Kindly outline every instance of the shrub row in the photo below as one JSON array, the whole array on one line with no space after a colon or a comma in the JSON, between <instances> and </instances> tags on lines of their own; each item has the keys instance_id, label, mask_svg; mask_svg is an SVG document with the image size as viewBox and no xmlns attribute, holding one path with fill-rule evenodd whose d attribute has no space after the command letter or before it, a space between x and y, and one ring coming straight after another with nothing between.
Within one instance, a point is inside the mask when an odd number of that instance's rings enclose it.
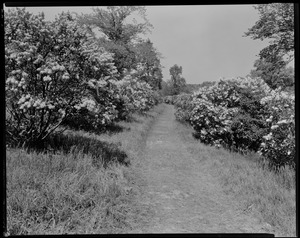
<instances>
[{"instance_id":1,"label":"shrub row","mask_svg":"<svg viewBox=\"0 0 300 238\"><path fill-rule=\"evenodd\" d=\"M254 151L259 153L270 162L272 166L279 167L287 164L295 167L295 127L294 112L295 106L294 95L280 90L271 90L265 82L259 78L237 78L235 79L220 80L216 85L201 88L192 95L179 95L173 102L176 108L176 117L178 120L185 121L191 124L195 131L194 136L204 143L218 147L222 146L231 150L246 153L249 151Z\"/></svg>"}]
</instances>

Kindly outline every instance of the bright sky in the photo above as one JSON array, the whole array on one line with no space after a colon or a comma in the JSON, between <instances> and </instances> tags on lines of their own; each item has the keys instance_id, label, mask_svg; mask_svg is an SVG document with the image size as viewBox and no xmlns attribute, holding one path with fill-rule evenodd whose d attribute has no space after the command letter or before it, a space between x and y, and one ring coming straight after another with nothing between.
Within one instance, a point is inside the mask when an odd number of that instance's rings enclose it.
<instances>
[{"instance_id":1,"label":"bright sky","mask_svg":"<svg viewBox=\"0 0 300 238\"><path fill-rule=\"evenodd\" d=\"M222 77L246 76L253 67L254 61L258 58L258 54L261 49L268 45L268 42L263 42L259 40L253 40L249 37L243 37L244 33L255 24L259 17L257 12L252 5L199 5L187 6L182 5L178 6L147 6L147 17L154 28L151 33L146 36L154 43L154 47L165 57L161 61L165 81L170 78L169 69L175 64L183 67L183 76L188 83L200 83L206 81L214 81ZM33 13L44 12L46 20L53 20L57 14L63 11L90 13L92 12L91 7L26 7L28 11Z\"/></svg>"}]
</instances>

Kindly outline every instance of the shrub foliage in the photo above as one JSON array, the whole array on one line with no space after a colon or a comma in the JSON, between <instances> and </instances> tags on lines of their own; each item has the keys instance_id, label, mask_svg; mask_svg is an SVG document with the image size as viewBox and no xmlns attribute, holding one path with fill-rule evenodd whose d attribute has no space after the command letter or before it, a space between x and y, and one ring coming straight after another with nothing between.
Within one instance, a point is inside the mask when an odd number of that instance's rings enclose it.
<instances>
[{"instance_id":1,"label":"shrub foliage","mask_svg":"<svg viewBox=\"0 0 300 238\"><path fill-rule=\"evenodd\" d=\"M157 103L157 95L148 83L135 76L140 75L138 70L127 72L122 80L114 63L114 54L109 52L102 46L85 26L79 24L75 16L70 13L62 13L53 21L46 21L43 14L34 15L22 9L8 10L5 14L5 34L4 38L5 48L6 105L7 111L6 120L7 142L12 145L22 144L29 146L42 142L62 124L81 129L91 129L100 131L117 120L124 119L132 112L148 110Z\"/></svg>"},{"instance_id":2,"label":"shrub foliage","mask_svg":"<svg viewBox=\"0 0 300 238\"><path fill-rule=\"evenodd\" d=\"M285 165L295 165L295 142L294 95L283 91L279 89L273 91L261 78L237 78L235 79L220 80L217 84L210 86L201 88L192 95L179 95L176 99L165 98L167 102L175 103L176 111L175 115L178 120L187 122L191 124L195 130L194 136L204 143L218 147L222 146L228 149L244 153L251 151L259 152L264 158L268 159L273 166L277 167Z\"/></svg>"}]
</instances>

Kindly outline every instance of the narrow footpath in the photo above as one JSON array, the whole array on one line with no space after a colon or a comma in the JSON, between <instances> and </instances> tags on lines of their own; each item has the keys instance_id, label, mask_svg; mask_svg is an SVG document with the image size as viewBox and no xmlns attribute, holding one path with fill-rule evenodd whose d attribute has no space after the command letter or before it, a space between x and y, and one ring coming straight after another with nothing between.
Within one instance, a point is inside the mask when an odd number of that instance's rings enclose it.
<instances>
[{"instance_id":1,"label":"narrow footpath","mask_svg":"<svg viewBox=\"0 0 300 238\"><path fill-rule=\"evenodd\" d=\"M174 107L166 104L166 108L156 121L148 137L142 160L140 167L141 173L145 181L142 202L152 207L153 212L146 226L131 231L130 233L270 233L259 220L238 210L234 200L224 193L217 180L209 172L207 160L202 158L201 154L197 155L193 155L188 149L183 138L176 129L178 125L174 115Z\"/></svg>"}]
</instances>

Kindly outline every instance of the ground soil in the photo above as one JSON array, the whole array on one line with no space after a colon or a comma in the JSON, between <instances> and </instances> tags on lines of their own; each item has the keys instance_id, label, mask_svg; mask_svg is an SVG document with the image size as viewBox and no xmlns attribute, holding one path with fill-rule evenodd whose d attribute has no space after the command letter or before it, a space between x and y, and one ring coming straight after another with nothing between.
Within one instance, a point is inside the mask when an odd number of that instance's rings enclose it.
<instances>
[{"instance_id":1,"label":"ground soil","mask_svg":"<svg viewBox=\"0 0 300 238\"><path fill-rule=\"evenodd\" d=\"M175 119L173 105L167 105L162 114L158 117L150 132L144 149L139 160L134 167L138 170L139 178L136 182L141 190L139 201L143 206L148 207L147 222L129 232L132 233L272 233L269 229L266 224L262 222L251 214L246 214L240 209L234 198L229 195L224 193L218 179L214 177L210 171L209 159L205 158L200 154L192 153L186 144L184 138L177 129L178 123Z\"/></svg>"}]
</instances>

